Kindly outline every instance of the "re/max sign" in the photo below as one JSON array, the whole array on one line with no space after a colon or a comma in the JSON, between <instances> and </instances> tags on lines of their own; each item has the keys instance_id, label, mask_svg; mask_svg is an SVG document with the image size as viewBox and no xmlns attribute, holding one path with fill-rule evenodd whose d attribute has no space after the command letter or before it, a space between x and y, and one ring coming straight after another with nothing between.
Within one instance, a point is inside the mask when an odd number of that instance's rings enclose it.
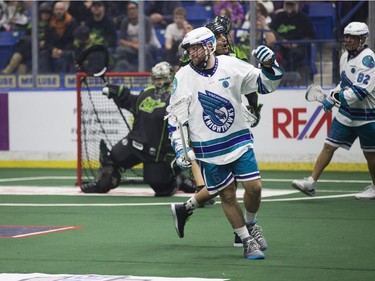
<instances>
[{"instance_id":1,"label":"re/max sign","mask_svg":"<svg viewBox=\"0 0 375 281\"><path fill-rule=\"evenodd\" d=\"M329 130L332 123L332 113L324 113L320 105L314 112L311 116L307 114L307 108L295 108L291 109L283 108L274 108L272 116L273 120L273 138L279 138L282 136L299 140L306 138L315 138L319 131L325 129L327 134Z\"/></svg>"}]
</instances>

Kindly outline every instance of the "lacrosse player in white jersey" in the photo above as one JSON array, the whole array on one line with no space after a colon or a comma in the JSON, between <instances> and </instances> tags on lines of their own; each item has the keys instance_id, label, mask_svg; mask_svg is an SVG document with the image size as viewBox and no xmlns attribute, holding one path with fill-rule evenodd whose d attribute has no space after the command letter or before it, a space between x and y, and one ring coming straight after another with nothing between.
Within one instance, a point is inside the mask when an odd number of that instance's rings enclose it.
<instances>
[{"instance_id":1,"label":"lacrosse player in white jersey","mask_svg":"<svg viewBox=\"0 0 375 281\"><path fill-rule=\"evenodd\" d=\"M358 199L375 199L375 54L365 43L369 33L367 25L361 22L351 22L344 28L344 46L346 50L342 55L340 59L340 70L341 82L323 101L323 107L325 111L330 111L334 106L338 106L339 110L333 121L322 151L318 157L310 177L302 180L293 180L292 186L309 196L314 196L315 192L316 184L322 172L330 162L336 150L340 147L349 150L355 140L359 138L361 148L366 159L372 180L372 184L366 187L364 191L354 196Z\"/></svg>"},{"instance_id":2,"label":"lacrosse player in white jersey","mask_svg":"<svg viewBox=\"0 0 375 281\"><path fill-rule=\"evenodd\" d=\"M241 103L241 95L257 91L261 94L267 94L275 90L280 83L284 72L277 64L275 60L275 54L267 46L260 46L252 53L261 64L261 68L256 68L251 64L230 56L215 56L216 40L214 34L207 27L200 27L189 32L183 39L182 46L188 53L191 59L191 63L181 68L176 74L170 101L169 114L169 129L171 141L176 153L176 162L183 167L189 167L195 158L199 161L203 177L207 186L183 204L171 204L172 212L176 230L181 239L184 235L184 227L187 220L201 203L218 195L220 196L224 212L234 231L242 239L244 250L244 257L248 259L265 259L263 251L267 248L267 244L262 234L258 228L257 237L251 234L251 227L255 226L257 212L260 206L261 198L261 179L253 149L253 137L244 115ZM245 215L242 211L236 197L235 179L243 184L245 191L244 195ZM186 104L185 108L179 109L179 104Z\"/></svg>"}]
</instances>

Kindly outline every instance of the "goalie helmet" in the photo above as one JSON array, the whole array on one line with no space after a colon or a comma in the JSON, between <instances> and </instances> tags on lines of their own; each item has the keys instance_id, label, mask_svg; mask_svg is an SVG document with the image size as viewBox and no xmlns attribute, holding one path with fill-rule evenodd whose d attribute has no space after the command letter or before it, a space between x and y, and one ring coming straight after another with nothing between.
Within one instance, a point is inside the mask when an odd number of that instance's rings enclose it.
<instances>
[{"instance_id":1,"label":"goalie helmet","mask_svg":"<svg viewBox=\"0 0 375 281\"><path fill-rule=\"evenodd\" d=\"M172 83L173 79L173 74L174 74L173 70L171 66L168 62L164 61L157 64L152 68L151 72L152 74L152 78L154 79L155 85L158 88L167 87ZM161 77L164 81L156 82L155 79L160 79Z\"/></svg>"}]
</instances>

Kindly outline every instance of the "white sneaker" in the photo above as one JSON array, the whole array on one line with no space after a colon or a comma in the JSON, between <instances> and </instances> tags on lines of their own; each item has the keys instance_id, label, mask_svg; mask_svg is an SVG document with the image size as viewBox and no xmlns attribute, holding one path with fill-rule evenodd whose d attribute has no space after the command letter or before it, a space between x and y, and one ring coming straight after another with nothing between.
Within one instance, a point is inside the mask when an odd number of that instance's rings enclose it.
<instances>
[{"instance_id":1,"label":"white sneaker","mask_svg":"<svg viewBox=\"0 0 375 281\"><path fill-rule=\"evenodd\" d=\"M311 176L306 179L306 178L302 180L293 180L292 182L292 186L296 189L300 191L309 196L314 196L315 194L315 187L316 183Z\"/></svg>"},{"instance_id":2,"label":"white sneaker","mask_svg":"<svg viewBox=\"0 0 375 281\"><path fill-rule=\"evenodd\" d=\"M375 199L375 185L370 185L366 187L364 191L355 195L356 200L357 199L368 200Z\"/></svg>"}]
</instances>

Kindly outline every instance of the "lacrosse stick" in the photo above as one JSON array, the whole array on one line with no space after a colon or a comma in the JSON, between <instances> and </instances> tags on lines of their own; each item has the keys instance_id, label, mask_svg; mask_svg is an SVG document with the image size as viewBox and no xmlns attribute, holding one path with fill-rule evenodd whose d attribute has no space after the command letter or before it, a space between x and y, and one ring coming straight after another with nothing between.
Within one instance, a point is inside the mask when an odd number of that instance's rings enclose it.
<instances>
[{"instance_id":1,"label":"lacrosse stick","mask_svg":"<svg viewBox=\"0 0 375 281\"><path fill-rule=\"evenodd\" d=\"M168 114L164 117L164 120L169 119L169 123L174 126L179 128L180 133L182 142L185 159L189 160L186 141L185 136L182 125L183 124L188 120L188 108L190 103L190 99L188 98L183 98L174 104L168 105L167 110Z\"/></svg>"},{"instance_id":2,"label":"lacrosse stick","mask_svg":"<svg viewBox=\"0 0 375 281\"><path fill-rule=\"evenodd\" d=\"M305 95L305 99L310 102L315 101L319 101L317 102L323 103L324 99L328 98L327 97L327 96L323 90L320 85L316 84L311 84L308 88ZM334 107L340 107L340 101L333 97L333 98L335 101Z\"/></svg>"},{"instance_id":3,"label":"lacrosse stick","mask_svg":"<svg viewBox=\"0 0 375 281\"><path fill-rule=\"evenodd\" d=\"M326 95L322 89L320 85L316 84L310 84L308 88L305 95L305 99L310 102L317 101L321 103L323 102L323 101L326 97Z\"/></svg>"},{"instance_id":4,"label":"lacrosse stick","mask_svg":"<svg viewBox=\"0 0 375 281\"><path fill-rule=\"evenodd\" d=\"M108 69L109 59L109 55L108 50L105 46L101 45L94 45L82 51L76 61L80 69L88 75L90 76L97 77L101 78L106 87L108 85L107 81L105 75ZM120 107L116 104L117 108L125 123L129 131L131 131L131 128L124 115Z\"/></svg>"}]
</instances>

